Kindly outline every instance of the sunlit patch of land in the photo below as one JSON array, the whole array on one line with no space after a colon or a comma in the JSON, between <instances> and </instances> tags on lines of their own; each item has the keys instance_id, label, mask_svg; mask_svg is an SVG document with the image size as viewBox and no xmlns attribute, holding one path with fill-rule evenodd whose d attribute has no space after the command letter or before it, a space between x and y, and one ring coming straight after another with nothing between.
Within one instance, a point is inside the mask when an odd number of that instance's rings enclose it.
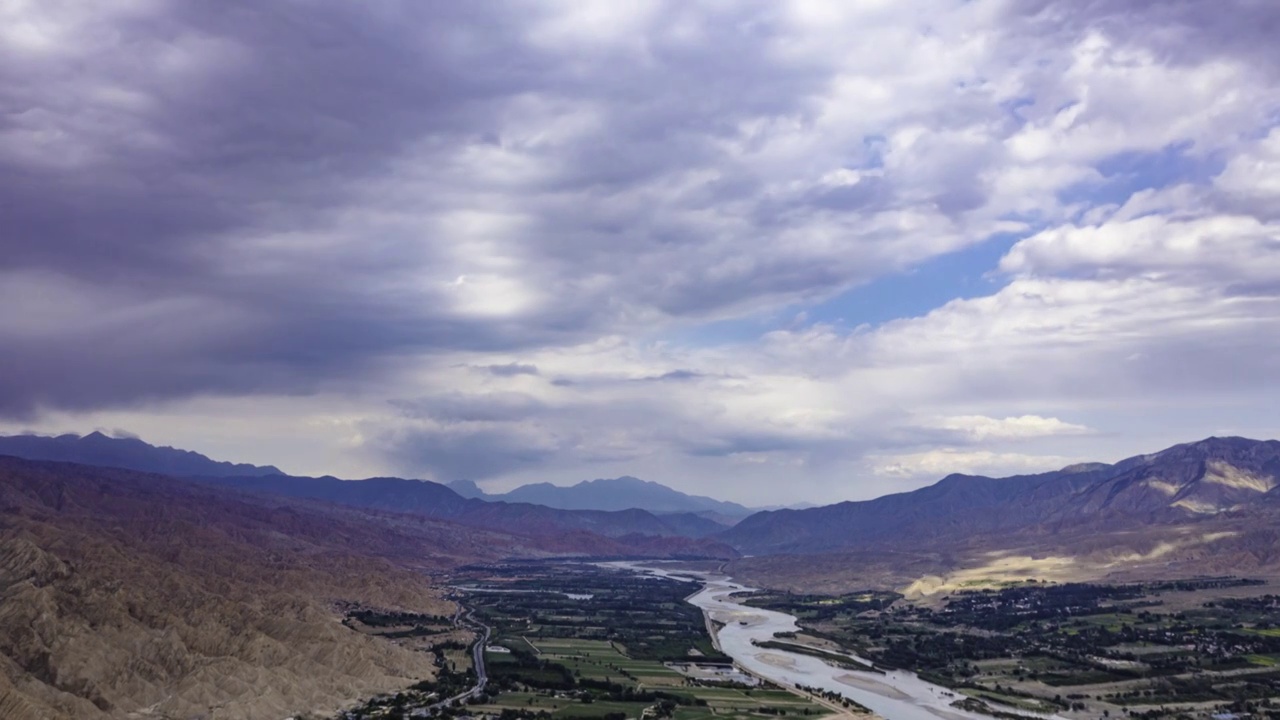
<instances>
[{"instance_id":1,"label":"sunlit patch of land","mask_svg":"<svg viewBox=\"0 0 1280 720\"><path fill-rule=\"evenodd\" d=\"M923 577L911 583L900 591L908 597L932 596L964 589L998 588L1024 583L1030 580L1041 581L1070 581L1079 576L1078 562L1072 557L1051 556L1039 558L1023 555L1005 555L1001 553L989 553L990 561L985 565L962 569L944 576L932 575Z\"/></svg>"},{"instance_id":2,"label":"sunlit patch of land","mask_svg":"<svg viewBox=\"0 0 1280 720\"><path fill-rule=\"evenodd\" d=\"M1277 487L1274 478L1254 474L1226 463L1215 461L1209 461L1206 465L1206 472L1203 478L1203 482L1238 489L1252 490L1261 493L1267 492Z\"/></svg>"}]
</instances>

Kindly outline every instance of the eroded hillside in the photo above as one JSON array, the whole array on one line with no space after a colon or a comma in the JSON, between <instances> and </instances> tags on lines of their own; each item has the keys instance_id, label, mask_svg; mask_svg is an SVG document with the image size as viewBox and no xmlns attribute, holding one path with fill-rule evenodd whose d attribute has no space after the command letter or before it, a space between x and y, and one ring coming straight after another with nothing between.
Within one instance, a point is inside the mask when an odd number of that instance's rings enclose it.
<instances>
[{"instance_id":1,"label":"eroded hillside","mask_svg":"<svg viewBox=\"0 0 1280 720\"><path fill-rule=\"evenodd\" d=\"M95 468L0 459L0 717L22 720L143 717L228 719L279 718L303 711L331 711L360 696L399 688L433 675L432 656L344 628L335 603L343 601L429 614L450 615L452 606L422 571L519 550L508 537L392 516L358 516L339 510L276 505L154 476Z\"/></svg>"}]
</instances>

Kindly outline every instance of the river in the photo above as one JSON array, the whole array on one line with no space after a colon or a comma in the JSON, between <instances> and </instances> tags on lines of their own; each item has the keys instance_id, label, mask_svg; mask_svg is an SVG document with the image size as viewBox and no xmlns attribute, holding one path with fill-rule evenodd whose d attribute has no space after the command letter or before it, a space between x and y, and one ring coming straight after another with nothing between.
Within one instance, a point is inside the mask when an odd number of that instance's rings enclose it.
<instances>
[{"instance_id":1,"label":"river","mask_svg":"<svg viewBox=\"0 0 1280 720\"><path fill-rule=\"evenodd\" d=\"M870 709L887 720L991 720L988 716L952 708L951 703L962 697L949 689L923 681L912 672L892 671L882 674L849 670L831 665L816 657L781 650L760 648L752 642L774 640L775 633L799 631L794 615L747 606L733 601L729 595L754 590L722 576L680 571L674 573L633 562L612 562L603 565L687 581L693 576L699 576L704 588L688 598L688 602L700 608L714 620L725 625L717 633L718 646L741 667L757 675L785 686L804 685L838 693ZM1061 716L1037 715L1019 710L1019 714L1051 720L1062 720Z\"/></svg>"}]
</instances>

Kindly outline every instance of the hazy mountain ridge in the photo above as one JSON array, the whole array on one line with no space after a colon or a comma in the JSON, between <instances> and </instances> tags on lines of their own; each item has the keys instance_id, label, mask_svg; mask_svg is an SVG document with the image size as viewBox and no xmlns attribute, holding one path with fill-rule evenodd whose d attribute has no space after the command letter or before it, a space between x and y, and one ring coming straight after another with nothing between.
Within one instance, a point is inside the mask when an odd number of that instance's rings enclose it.
<instances>
[{"instance_id":1,"label":"hazy mountain ridge","mask_svg":"<svg viewBox=\"0 0 1280 720\"><path fill-rule=\"evenodd\" d=\"M615 478L588 480L569 486L559 486L544 482L524 485L502 494L485 494L471 481L458 481L448 485L465 495L492 501L523 502L570 510L600 510L613 511L637 508L656 513L712 513L727 517L743 518L755 511L740 504L707 497L687 494L658 483L629 476ZM477 492L481 495L468 494Z\"/></svg>"},{"instance_id":2,"label":"hazy mountain ridge","mask_svg":"<svg viewBox=\"0 0 1280 720\"><path fill-rule=\"evenodd\" d=\"M236 476L281 475L281 471L273 466L256 466L251 464L214 461L201 453L162 446L155 446L135 438L110 437L100 432L94 432L83 436L68 434L53 437L33 435L0 436L0 455L9 455L26 459L77 463L103 467L112 467L177 476Z\"/></svg>"},{"instance_id":3,"label":"hazy mountain ridge","mask_svg":"<svg viewBox=\"0 0 1280 720\"><path fill-rule=\"evenodd\" d=\"M469 480L456 480L443 484L447 487L463 498L474 499L485 499L490 496L473 481Z\"/></svg>"},{"instance_id":4,"label":"hazy mountain ridge","mask_svg":"<svg viewBox=\"0 0 1280 720\"><path fill-rule=\"evenodd\" d=\"M705 538L724 529L723 525L689 514L672 517L660 517L645 510L634 509L618 511L565 510L528 503L513 503L464 498L445 486L434 482L393 478L374 478L363 480L342 480L332 477L310 478L290 476L243 478L204 478L201 482L290 497L300 497L358 507L416 514L482 528L499 528L505 532L536 536L559 532L584 531L611 538L630 536ZM719 546L715 555L734 554L728 546Z\"/></svg>"},{"instance_id":5,"label":"hazy mountain ridge","mask_svg":"<svg viewBox=\"0 0 1280 720\"><path fill-rule=\"evenodd\" d=\"M647 510L630 508L615 511L554 508L528 503L468 499L439 483L388 477L349 481L332 477L310 478L286 475L273 467L219 462L194 452L154 446L133 438L112 438L97 432L85 436L67 435L52 437L28 435L0 437L0 453L37 460L61 461L194 478L201 482L297 498L305 498L392 512L404 512L544 539L552 534L584 531L607 537L634 536L704 538L724 530L725 524L690 513L659 516ZM690 553L709 552L718 556L733 556L732 548L712 542L690 544ZM671 494L688 497L664 487ZM674 543L661 543L665 549Z\"/></svg>"},{"instance_id":6,"label":"hazy mountain ridge","mask_svg":"<svg viewBox=\"0 0 1280 720\"><path fill-rule=\"evenodd\" d=\"M580 545L578 534L600 538L626 538L636 549L645 544L639 538L691 538L688 553L732 557L731 547L750 554L813 554L882 547L922 548L983 538L1066 535L1091 528L1103 531L1173 526L1239 513L1256 506L1280 507L1280 442L1229 438L1211 438L1112 463L1084 463L1045 473L1005 478L952 475L918 491L807 509L757 512L731 529L692 512L668 514L635 508L618 510L564 509L536 503L507 502L498 498L527 496L564 504L601 504L615 488L620 492L613 505L631 504L646 496L651 504L719 501L685 495L657 483L627 477L583 482L569 488L535 483L504 495L468 498L437 482L376 477L358 481L273 475L201 478L201 482L251 491L441 519L476 528L493 528L545 543L559 535L562 549ZM474 483L460 482L453 486L464 493L482 493ZM99 435L92 443L126 443L147 448L144 442L112 440ZM679 542L665 541L659 545L667 549Z\"/></svg>"}]
</instances>

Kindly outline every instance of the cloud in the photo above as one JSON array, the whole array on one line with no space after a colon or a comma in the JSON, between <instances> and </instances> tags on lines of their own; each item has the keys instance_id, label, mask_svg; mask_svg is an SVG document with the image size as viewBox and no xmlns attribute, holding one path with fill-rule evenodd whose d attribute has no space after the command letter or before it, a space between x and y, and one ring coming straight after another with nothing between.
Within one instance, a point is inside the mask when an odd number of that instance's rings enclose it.
<instances>
[{"instance_id":1,"label":"cloud","mask_svg":"<svg viewBox=\"0 0 1280 720\"><path fill-rule=\"evenodd\" d=\"M1261 72L1274 72L1280 52L1269 40L1278 12L1269 3L1245 1L1229 3L1229 12L1191 0L1167 2L1163 0L1094 0L1072 3L1055 0L1022 0L1012 5L1014 12L1030 18L1043 29L1069 36L1090 30L1100 31L1125 43L1148 49L1170 65L1192 65L1225 58L1241 61Z\"/></svg>"},{"instance_id":2,"label":"cloud","mask_svg":"<svg viewBox=\"0 0 1280 720\"><path fill-rule=\"evenodd\" d=\"M507 364L483 366L485 370L496 376L507 377L521 375L539 375L538 369L535 365L523 364L513 362Z\"/></svg>"},{"instance_id":3,"label":"cloud","mask_svg":"<svg viewBox=\"0 0 1280 720\"><path fill-rule=\"evenodd\" d=\"M405 428L391 435L377 438L372 444L373 448L386 455L394 466L411 475L424 473L435 481L446 482L461 479L483 479L541 465L557 453L555 439L540 434L523 432L519 429L477 428L463 426L433 429Z\"/></svg>"},{"instance_id":4,"label":"cloud","mask_svg":"<svg viewBox=\"0 0 1280 720\"><path fill-rule=\"evenodd\" d=\"M399 472L513 481L637 474L774 503L801 491L826 499L898 489L935 469L1026 468L1050 458L1115 459L1211 426L1265 432L1280 336L1278 54L1270 32L1280 11L1266 3L913 0L895 4L768 3L458 4L314 2L306 12L238 0L212 5L185 0L169 3L13 4L0 16L0 239L0 418L32 427L131 427L148 439L201 448L201 428L215 448L299 471ZM913 276L944 298L924 310L901 299ZM908 477L874 471L896 463Z\"/></svg>"},{"instance_id":5,"label":"cloud","mask_svg":"<svg viewBox=\"0 0 1280 720\"><path fill-rule=\"evenodd\" d=\"M1260 201L1251 208L1268 218L1274 219L1280 210L1280 130L1272 128L1265 138L1231 158L1221 174L1215 180L1214 185L1229 196L1245 201Z\"/></svg>"},{"instance_id":6,"label":"cloud","mask_svg":"<svg viewBox=\"0 0 1280 720\"><path fill-rule=\"evenodd\" d=\"M975 84L946 107L926 103L1008 58L959 39L983 21L983 10L957 0L936 9L947 37L844 58L849 32L914 39L922 31L899 15L855 12L819 22L805 6L697 8L659 2L644 12L587 14L569 5L515 7L489 2L444 9L396 2L375 9L320 2L301 19L288 10L244 2L71 6L25 5L11 10L1 103L14 110L0 133L4 236L19 239L7 255L7 282L23 286L23 315L60 317L40 332L2 338L15 350L0 391L1 411L29 416L43 408L91 408L203 394L307 393L382 377L406 358L462 350L490 352L573 344L619 329L650 328L675 318L733 317L797 299L818 298L983 239L997 212L969 179L1000 157L1002 85ZM83 363L67 348L83 339L70 315L114 330L111 355ZM846 190L865 183L882 185L859 200Z\"/></svg>"},{"instance_id":7,"label":"cloud","mask_svg":"<svg viewBox=\"0 0 1280 720\"><path fill-rule=\"evenodd\" d=\"M966 451L950 448L945 448L921 453L891 456L873 456L869 458L874 464L874 470L877 474L901 478L922 477L932 479L948 474L993 475L997 476L1046 472L1062 468L1070 463L1070 459L1053 456L1040 456L1011 453L995 453L988 451Z\"/></svg>"},{"instance_id":8,"label":"cloud","mask_svg":"<svg viewBox=\"0 0 1280 720\"><path fill-rule=\"evenodd\" d=\"M703 377L702 373L681 369L665 372L659 375L647 376L639 379L640 381L649 382L678 382L694 380Z\"/></svg>"},{"instance_id":9,"label":"cloud","mask_svg":"<svg viewBox=\"0 0 1280 720\"><path fill-rule=\"evenodd\" d=\"M454 392L406 400L392 401L392 405L400 409L406 417L421 419L429 418L443 422L506 422L518 420L535 415L546 409L545 404L531 396L515 392L471 393Z\"/></svg>"},{"instance_id":10,"label":"cloud","mask_svg":"<svg viewBox=\"0 0 1280 720\"><path fill-rule=\"evenodd\" d=\"M1089 433L1090 429L1081 425L1064 422L1056 418L1048 418L1032 415L1028 415L998 419L979 415L969 415L938 418L929 426L957 433L967 439L977 442L992 440L1024 439Z\"/></svg>"},{"instance_id":11,"label":"cloud","mask_svg":"<svg viewBox=\"0 0 1280 720\"><path fill-rule=\"evenodd\" d=\"M1166 281L1197 282L1224 281L1249 285L1280 277L1280 223L1265 223L1254 217L1216 214L1192 219L1179 219L1156 215L1147 215L1133 219L1116 219L1094 226L1064 226L1044 231L1018 243L1001 261L1000 268L1006 272L1051 275L1111 277L1157 276Z\"/></svg>"}]
</instances>

